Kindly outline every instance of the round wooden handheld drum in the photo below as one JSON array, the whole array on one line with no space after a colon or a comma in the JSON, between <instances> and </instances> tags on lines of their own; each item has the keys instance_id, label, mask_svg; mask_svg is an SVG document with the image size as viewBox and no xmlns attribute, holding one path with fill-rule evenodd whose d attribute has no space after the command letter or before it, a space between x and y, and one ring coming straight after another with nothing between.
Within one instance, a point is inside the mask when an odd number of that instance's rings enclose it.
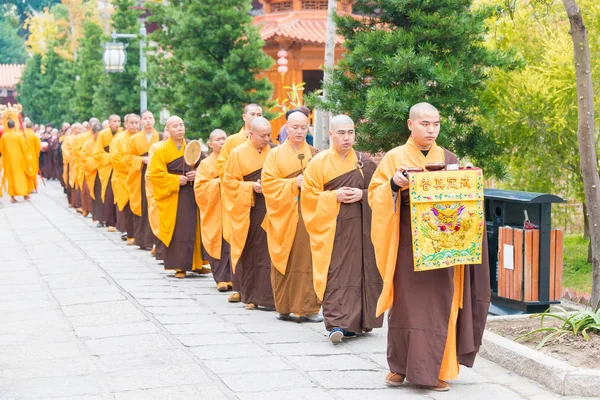
<instances>
[{"instance_id":1,"label":"round wooden handheld drum","mask_svg":"<svg viewBox=\"0 0 600 400\"><path fill-rule=\"evenodd\" d=\"M191 140L186 146L184 154L184 159L187 165L191 167L195 166L195 165L199 160L201 156L201 146L200 142L196 140Z\"/></svg>"}]
</instances>

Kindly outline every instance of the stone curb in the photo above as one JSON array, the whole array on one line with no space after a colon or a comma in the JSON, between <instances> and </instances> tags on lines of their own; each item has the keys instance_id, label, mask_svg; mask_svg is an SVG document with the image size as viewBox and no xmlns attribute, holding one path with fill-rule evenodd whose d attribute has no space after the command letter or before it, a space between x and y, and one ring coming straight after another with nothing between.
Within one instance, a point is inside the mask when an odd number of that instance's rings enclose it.
<instances>
[{"instance_id":1,"label":"stone curb","mask_svg":"<svg viewBox=\"0 0 600 400\"><path fill-rule=\"evenodd\" d=\"M567 396L575 396L594 397L600 393L600 370L594 369L578 369L562 361L558 360L498 335L490 331L485 330L479 354L483 357L517 374L535 381L545 386L556 393Z\"/></svg>"}]
</instances>

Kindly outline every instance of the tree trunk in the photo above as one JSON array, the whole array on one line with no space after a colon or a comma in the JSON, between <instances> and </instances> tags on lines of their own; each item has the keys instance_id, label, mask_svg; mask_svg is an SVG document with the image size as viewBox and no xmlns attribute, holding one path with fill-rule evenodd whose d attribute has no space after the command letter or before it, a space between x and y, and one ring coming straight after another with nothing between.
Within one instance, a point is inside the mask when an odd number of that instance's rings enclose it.
<instances>
[{"instance_id":1,"label":"tree trunk","mask_svg":"<svg viewBox=\"0 0 600 400\"><path fill-rule=\"evenodd\" d=\"M328 16L326 30L324 61L324 69L322 98L325 99L327 95L325 87L331 80L331 73L334 67L335 59L335 42L336 26L334 18L337 11L337 0L328 0ZM329 112L324 111L320 113L320 125L316 131L315 144L319 150L323 150L328 147L326 138L329 130Z\"/></svg>"},{"instance_id":2,"label":"tree trunk","mask_svg":"<svg viewBox=\"0 0 600 400\"><path fill-rule=\"evenodd\" d=\"M590 239L592 258L592 306L596 306L600 300L600 178L598 174L598 170L594 136L594 102L592 82L590 52L587 31L579 8L575 0L562 0L569 19L571 28L570 32L574 47L574 55L578 102L578 145L580 157L580 166L582 173L590 232Z\"/></svg>"},{"instance_id":3,"label":"tree trunk","mask_svg":"<svg viewBox=\"0 0 600 400\"><path fill-rule=\"evenodd\" d=\"M585 201L582 204L583 217L584 221L584 230L583 235L584 239L589 240L590 240L590 232L589 221L587 213L587 207Z\"/></svg>"}]
</instances>

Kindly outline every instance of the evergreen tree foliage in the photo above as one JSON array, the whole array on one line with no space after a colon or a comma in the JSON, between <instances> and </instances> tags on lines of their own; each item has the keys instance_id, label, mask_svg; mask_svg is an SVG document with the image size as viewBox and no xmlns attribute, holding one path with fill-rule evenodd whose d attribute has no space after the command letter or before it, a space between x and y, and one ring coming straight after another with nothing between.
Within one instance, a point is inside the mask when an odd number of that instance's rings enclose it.
<instances>
[{"instance_id":1,"label":"evergreen tree foliage","mask_svg":"<svg viewBox=\"0 0 600 400\"><path fill-rule=\"evenodd\" d=\"M153 33L152 38L158 45L153 57L153 64L150 77L152 85L151 97L157 96L162 105L173 114L179 115L186 121L188 134L192 137L206 137L214 128L220 128L229 133L237 132L242 125L241 112L244 105L250 103L259 103L267 110L272 93L272 86L266 78L256 78L257 74L271 66L273 60L262 51L263 42L258 31L252 24L249 0L191 0L183 2L171 2L153 5L151 20L164 28Z\"/></svg>"},{"instance_id":2,"label":"evergreen tree foliage","mask_svg":"<svg viewBox=\"0 0 600 400\"><path fill-rule=\"evenodd\" d=\"M488 175L503 173L503 168L496 158L502 151L495 141L475 123L474 118L485 111L478 97L492 67L507 68L514 64L511 54L491 50L483 46L486 29L484 22L491 10L487 8L471 10L472 0L358 0L353 7L355 13L363 14L364 18L337 16L338 33L344 37L347 52L337 65L330 83L326 84L327 100L320 105L336 113L347 113L355 120L361 146L371 151L388 150L405 142L409 135L407 123L410 106L420 102L429 102L439 109L442 119L441 133L438 142L463 157L467 156L479 166L485 167Z\"/></svg>"},{"instance_id":3,"label":"evergreen tree foliage","mask_svg":"<svg viewBox=\"0 0 600 400\"><path fill-rule=\"evenodd\" d=\"M41 82L41 86L42 90L40 94L42 107L41 112L42 115L41 122L46 123L52 123L55 127L66 121L73 122L77 119L73 109L73 99L75 95L75 66L73 62L64 59L57 54L54 50L55 46L53 44L43 60L43 72Z\"/></svg>"},{"instance_id":4,"label":"evergreen tree foliage","mask_svg":"<svg viewBox=\"0 0 600 400\"><path fill-rule=\"evenodd\" d=\"M111 112L111 110L103 109L101 105L94 101L95 93L105 84L106 78L102 61L103 53L102 46L106 40L101 27L91 20L87 20L84 24L84 35L80 43L76 66L79 79L75 82L74 110L73 110L78 120L86 120L93 116L99 116L99 118L106 118Z\"/></svg>"},{"instance_id":5,"label":"evergreen tree foliage","mask_svg":"<svg viewBox=\"0 0 600 400\"><path fill-rule=\"evenodd\" d=\"M17 100L23 107L24 114L34 121L43 121L42 111L44 105L42 95L42 56L38 54L34 54L26 63L20 82L17 86Z\"/></svg>"},{"instance_id":6,"label":"evergreen tree foliage","mask_svg":"<svg viewBox=\"0 0 600 400\"><path fill-rule=\"evenodd\" d=\"M27 60L27 53L25 47L25 40L18 35L18 27L16 27L7 19L0 15L0 64L24 64Z\"/></svg>"},{"instance_id":7,"label":"evergreen tree foliage","mask_svg":"<svg viewBox=\"0 0 600 400\"><path fill-rule=\"evenodd\" d=\"M139 39L116 39L127 45L126 51L127 59L124 73L107 73L105 84L99 87L94 97L94 111L104 113L105 115L114 114L124 115L130 113L138 113L144 110L139 110L140 94L139 51ZM138 34L140 25L138 19L141 12L133 7L137 4L132 0L113 0L112 2L115 12L112 16L112 27L119 34Z\"/></svg>"}]
</instances>

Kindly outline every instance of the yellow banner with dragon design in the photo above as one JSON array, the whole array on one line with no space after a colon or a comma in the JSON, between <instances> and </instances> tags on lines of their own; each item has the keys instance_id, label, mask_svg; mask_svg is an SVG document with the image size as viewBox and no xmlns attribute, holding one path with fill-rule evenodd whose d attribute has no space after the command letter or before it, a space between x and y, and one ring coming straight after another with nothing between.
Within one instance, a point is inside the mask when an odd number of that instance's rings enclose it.
<instances>
[{"instance_id":1,"label":"yellow banner with dragon design","mask_svg":"<svg viewBox=\"0 0 600 400\"><path fill-rule=\"evenodd\" d=\"M459 170L409 173L410 190L411 225L413 240L414 271L422 271L445 268L457 265L481 263L482 253L482 244L485 220L484 215L483 175L481 169L461 169Z\"/></svg>"}]
</instances>

